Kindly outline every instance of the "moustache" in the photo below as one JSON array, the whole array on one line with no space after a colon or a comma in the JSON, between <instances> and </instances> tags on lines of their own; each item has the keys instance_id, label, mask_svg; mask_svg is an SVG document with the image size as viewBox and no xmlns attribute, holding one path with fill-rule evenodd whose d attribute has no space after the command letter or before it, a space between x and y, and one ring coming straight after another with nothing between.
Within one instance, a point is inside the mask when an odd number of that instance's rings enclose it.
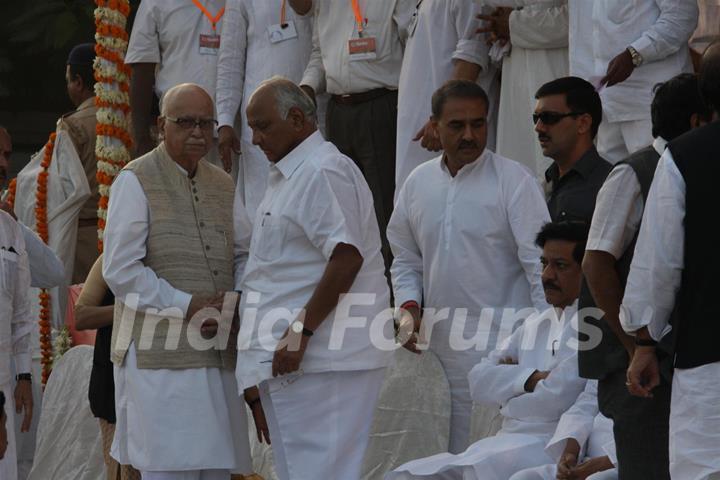
<instances>
[{"instance_id":1,"label":"moustache","mask_svg":"<svg viewBox=\"0 0 720 480\"><path fill-rule=\"evenodd\" d=\"M546 282L542 282L543 288L546 290L555 290L559 291L561 290L554 282L548 281Z\"/></svg>"},{"instance_id":2,"label":"moustache","mask_svg":"<svg viewBox=\"0 0 720 480\"><path fill-rule=\"evenodd\" d=\"M459 143L458 148L459 149L476 149L478 148L476 142L471 142L463 141Z\"/></svg>"}]
</instances>

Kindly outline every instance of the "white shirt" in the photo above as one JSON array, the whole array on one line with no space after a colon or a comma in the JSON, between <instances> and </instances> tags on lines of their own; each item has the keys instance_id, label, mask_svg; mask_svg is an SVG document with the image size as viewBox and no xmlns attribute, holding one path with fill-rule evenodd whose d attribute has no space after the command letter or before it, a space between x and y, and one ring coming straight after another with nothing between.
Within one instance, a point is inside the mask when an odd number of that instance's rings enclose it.
<instances>
[{"instance_id":1,"label":"white shirt","mask_svg":"<svg viewBox=\"0 0 720 480\"><path fill-rule=\"evenodd\" d=\"M44 243L37 234L18 221L18 225L22 232L28 256L32 287L49 289L61 285L65 280L65 272L63 264L55 252Z\"/></svg>"},{"instance_id":2,"label":"white shirt","mask_svg":"<svg viewBox=\"0 0 720 480\"><path fill-rule=\"evenodd\" d=\"M662 156L658 165L648 198L620 312L620 321L625 331L631 334L646 325L653 339L660 340L669 329L668 323L681 282L681 276L684 265L684 225L686 184L668 149Z\"/></svg>"},{"instance_id":3,"label":"white shirt","mask_svg":"<svg viewBox=\"0 0 720 480\"><path fill-rule=\"evenodd\" d=\"M17 373L26 373L31 371L31 350L30 345L31 335L35 322L30 310L30 303L28 295L30 287L30 274L27 254L22 233L16 221L4 211L0 211L0 388L13 380L11 369L11 359L14 359ZM13 401L7 397L5 410L11 416Z\"/></svg>"},{"instance_id":4,"label":"white shirt","mask_svg":"<svg viewBox=\"0 0 720 480\"><path fill-rule=\"evenodd\" d=\"M488 83L494 79L494 69L488 74L488 49L482 37L475 32L481 26L476 17L481 9L469 0L425 0L419 3L409 33L399 79L396 164L396 191L398 191L411 171L422 162L434 158L437 154L421 147L419 142L412 141L416 133L431 117L431 95L444 83L451 78L455 62L460 60L479 65L482 69L481 83Z\"/></svg>"},{"instance_id":5,"label":"white shirt","mask_svg":"<svg viewBox=\"0 0 720 480\"><path fill-rule=\"evenodd\" d=\"M605 251L619 259L631 244L639 228L644 208L644 203L640 183L632 167L626 164L621 164L612 169L598 193L587 244L587 250ZM653 147L659 155L663 154L667 142L658 136L653 143Z\"/></svg>"},{"instance_id":6,"label":"white shirt","mask_svg":"<svg viewBox=\"0 0 720 480\"><path fill-rule=\"evenodd\" d=\"M313 50L301 83L310 86L318 93L325 91L331 94L346 94L359 93L378 88L397 89L407 31L417 0L359 0L362 15L368 20L363 30L366 38L372 37L376 38L376 60L351 61L349 53L349 40L358 38L357 24L350 0L314 0Z\"/></svg>"},{"instance_id":7,"label":"white shirt","mask_svg":"<svg viewBox=\"0 0 720 480\"><path fill-rule=\"evenodd\" d=\"M144 63L156 63L155 91L159 99L169 89L177 84L189 82L201 85L214 99L216 84L217 51L212 54L200 54L200 35L221 35L223 21L221 17L213 31L211 22L191 0L142 0L136 15L125 60L125 64ZM225 6L225 0L199 0L213 17Z\"/></svg>"},{"instance_id":8,"label":"white shirt","mask_svg":"<svg viewBox=\"0 0 720 480\"><path fill-rule=\"evenodd\" d=\"M698 9L697 0L569 0L570 25L569 36L570 58L570 74L596 82L605 75L610 61L632 45L643 58L643 62L624 82L600 91L604 112L610 122L629 121L649 118L649 107L653 94L652 90L655 84L666 80L682 72L692 72L687 42L697 25Z\"/></svg>"},{"instance_id":9,"label":"white shirt","mask_svg":"<svg viewBox=\"0 0 720 480\"><path fill-rule=\"evenodd\" d=\"M516 162L503 158L486 149L476 161L460 169L455 177L451 176L441 156L425 163L414 170L402 188L387 230L387 235L395 258L391 269L396 306L413 299L427 307L467 308L469 316L477 316L483 308L517 308L534 307L544 311L547 307L541 283L540 249L534 243L536 235L544 224L550 221L545 201L531 173Z\"/></svg>"},{"instance_id":10,"label":"white shirt","mask_svg":"<svg viewBox=\"0 0 720 480\"><path fill-rule=\"evenodd\" d=\"M299 82L307 65L312 47L312 16L298 16L288 4L286 8L286 21L292 24L298 36L275 43L271 43L268 28L280 23L282 0L232 0L227 3L217 71L217 106L219 126L235 126L236 114L240 114L240 130L236 132L241 142L241 174L242 182L236 192L236 199L244 203L249 212L255 212L264 194L270 163L264 153L252 143L252 132L246 122L245 111L251 95L261 82L275 75L280 75L294 82Z\"/></svg>"},{"instance_id":11,"label":"white shirt","mask_svg":"<svg viewBox=\"0 0 720 480\"><path fill-rule=\"evenodd\" d=\"M138 311L153 307L161 310L172 307L177 307L186 315L192 295L175 288L166 280L160 277L150 268L144 265L147 250L146 245L149 232L150 214L147 199L136 175L132 171L122 170L116 178L112 186L104 238L103 276L107 284L116 297L125 303L127 294L139 294Z\"/></svg>"},{"instance_id":12,"label":"white shirt","mask_svg":"<svg viewBox=\"0 0 720 480\"><path fill-rule=\"evenodd\" d=\"M374 299L358 299L348 295L316 330L308 345L301 366L304 372L314 372L371 369L387 366L393 352L378 350L369 337L384 335L385 343L394 341L392 320L388 315L383 325L370 326L376 315L389 309L389 291L384 274L384 265L380 250L380 237L373 205L372 195L359 169L331 143L325 141L319 132L315 132L279 162L271 166L267 190L255 217L247 264L241 283L241 324L238 339L238 359L236 373L240 389L253 386L271 377L271 361L279 338L310 299L337 245L341 243L353 245L365 260L348 294L374 294ZM246 222L241 205L236 204L236 216L242 223L236 230L245 228ZM355 303L349 313L343 310L348 307L347 299ZM365 322L359 326L358 317Z\"/></svg>"},{"instance_id":13,"label":"white shirt","mask_svg":"<svg viewBox=\"0 0 720 480\"><path fill-rule=\"evenodd\" d=\"M559 460L569 439L574 439L581 445L581 451L578 457L581 462L585 458L608 456L613 464L617 465L617 461L613 431L613 422L599 411L597 392L598 388L598 380L588 380L585 389L577 398L575 402L561 417L552 439L547 444L546 451L550 456Z\"/></svg>"},{"instance_id":14,"label":"white shirt","mask_svg":"<svg viewBox=\"0 0 720 480\"><path fill-rule=\"evenodd\" d=\"M532 315L496 349L473 368L468 377L473 400L480 403L500 406L504 419L499 435L506 433L520 433L551 438L561 416L575 401L584 388L587 381L579 377L577 355L577 302L563 310L559 319L554 308ZM547 378L538 382L533 392L526 392L524 388L526 381L536 371L551 371ZM505 358L512 358L518 364L499 364Z\"/></svg>"}]
</instances>

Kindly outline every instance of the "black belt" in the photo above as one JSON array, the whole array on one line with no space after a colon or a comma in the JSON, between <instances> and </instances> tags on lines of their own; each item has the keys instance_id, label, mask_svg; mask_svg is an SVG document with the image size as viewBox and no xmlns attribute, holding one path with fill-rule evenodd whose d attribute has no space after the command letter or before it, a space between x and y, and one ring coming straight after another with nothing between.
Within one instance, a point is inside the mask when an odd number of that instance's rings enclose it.
<instances>
[{"instance_id":1,"label":"black belt","mask_svg":"<svg viewBox=\"0 0 720 480\"><path fill-rule=\"evenodd\" d=\"M378 88L361 93L340 95L332 95L332 100L336 103L344 105L353 105L367 102L379 98L388 94L396 92L397 91L384 88Z\"/></svg>"}]
</instances>

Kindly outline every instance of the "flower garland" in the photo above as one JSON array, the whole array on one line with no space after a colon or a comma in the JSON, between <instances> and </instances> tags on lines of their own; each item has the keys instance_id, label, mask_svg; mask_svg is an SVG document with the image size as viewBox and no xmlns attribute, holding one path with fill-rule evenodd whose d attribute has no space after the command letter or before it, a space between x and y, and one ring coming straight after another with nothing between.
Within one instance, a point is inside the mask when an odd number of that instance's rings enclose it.
<instances>
[{"instance_id":1,"label":"flower garland","mask_svg":"<svg viewBox=\"0 0 720 480\"><path fill-rule=\"evenodd\" d=\"M8 189L8 193L5 201L8 205L11 210L15 209L14 208L14 203L16 194L17 184L16 178L14 178L9 182Z\"/></svg>"},{"instance_id":2,"label":"flower garland","mask_svg":"<svg viewBox=\"0 0 720 480\"><path fill-rule=\"evenodd\" d=\"M47 214L48 172L52 159L56 138L56 133L52 132L45 146L43 158L40 165L41 170L37 178L36 202L35 207L36 231L46 245L49 241L49 232ZM51 299L49 291L41 288L39 295L41 309L39 319L42 374L42 385L45 386L52 370L53 354L51 327Z\"/></svg>"},{"instance_id":3,"label":"flower garland","mask_svg":"<svg viewBox=\"0 0 720 480\"><path fill-rule=\"evenodd\" d=\"M130 159L131 137L129 131L130 108L129 103L129 83L131 70L124 62L129 37L126 28L130 7L128 0L95 0L96 58L94 65L95 89L95 104L97 108L96 144L97 176L100 198L98 206L98 250L103 252L103 237L109 200L110 186L118 173Z\"/></svg>"}]
</instances>

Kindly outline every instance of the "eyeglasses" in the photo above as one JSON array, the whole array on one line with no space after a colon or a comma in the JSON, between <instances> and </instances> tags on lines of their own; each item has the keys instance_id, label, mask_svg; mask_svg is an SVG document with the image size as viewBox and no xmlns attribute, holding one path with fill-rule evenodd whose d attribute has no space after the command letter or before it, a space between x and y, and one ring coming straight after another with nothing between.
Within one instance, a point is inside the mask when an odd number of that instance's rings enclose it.
<instances>
[{"instance_id":1,"label":"eyeglasses","mask_svg":"<svg viewBox=\"0 0 720 480\"><path fill-rule=\"evenodd\" d=\"M562 113L546 111L547 112L533 113L532 118L534 126L538 121L542 121L543 124L548 125L553 125L558 123L564 118L571 116L577 116L583 114L587 112L574 112Z\"/></svg>"},{"instance_id":2,"label":"eyeglasses","mask_svg":"<svg viewBox=\"0 0 720 480\"><path fill-rule=\"evenodd\" d=\"M192 130L197 127L204 131L209 131L214 129L219 123L214 119L193 118L191 117L174 118L169 116L165 116L166 119L176 124L180 129L185 130Z\"/></svg>"}]
</instances>

